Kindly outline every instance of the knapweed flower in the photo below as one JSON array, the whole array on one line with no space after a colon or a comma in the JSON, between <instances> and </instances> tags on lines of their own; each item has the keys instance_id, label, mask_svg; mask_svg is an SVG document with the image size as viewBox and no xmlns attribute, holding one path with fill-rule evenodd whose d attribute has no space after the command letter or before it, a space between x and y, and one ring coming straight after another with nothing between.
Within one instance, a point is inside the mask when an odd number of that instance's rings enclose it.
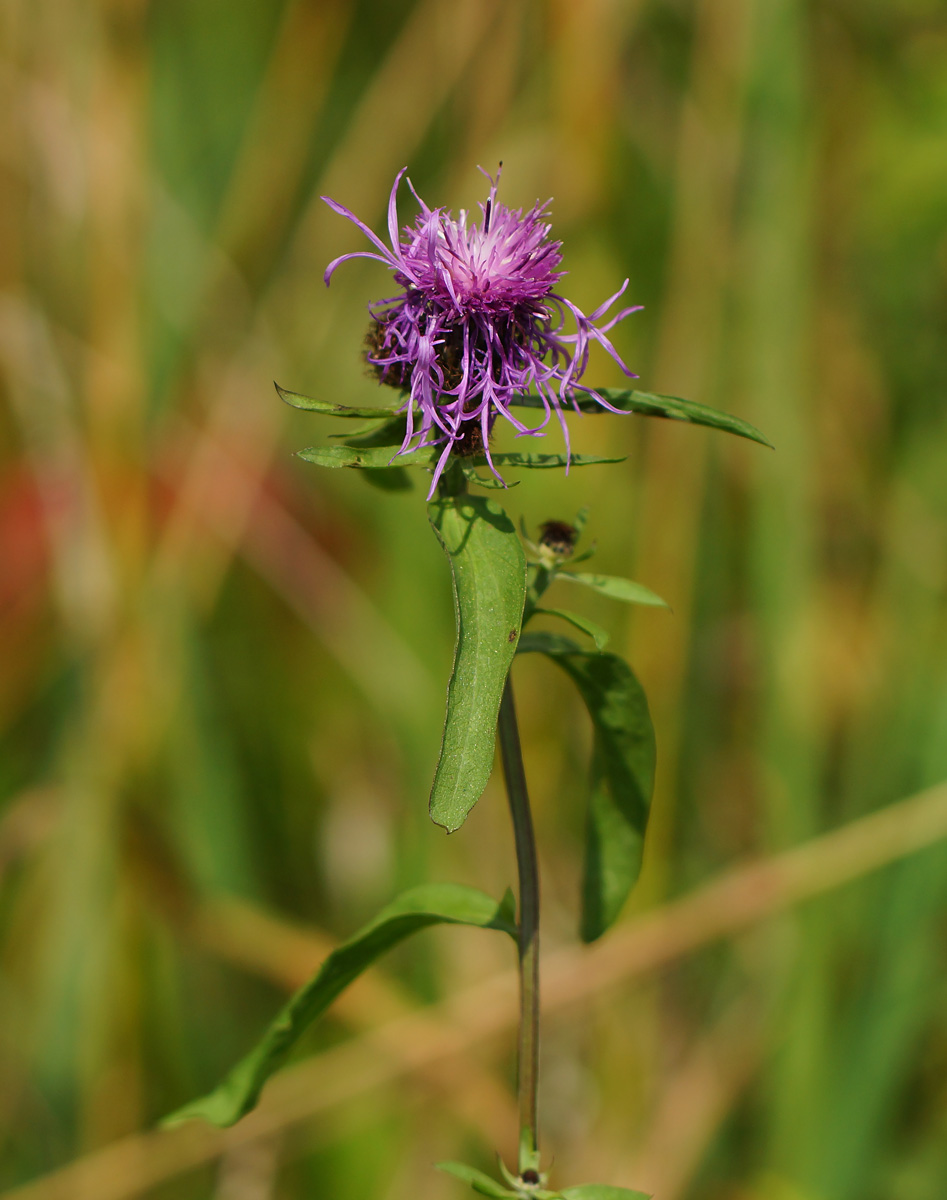
<instances>
[{"instance_id":1,"label":"knapweed flower","mask_svg":"<svg viewBox=\"0 0 947 1200\"><path fill-rule=\"evenodd\" d=\"M476 223L462 209L457 219L441 208L430 209L407 182L421 209L414 225L399 231L396 194L406 169L399 171L387 205L390 248L353 213L329 197L322 197L333 210L354 223L378 249L344 254L330 263L324 275L327 285L339 264L357 256L375 259L390 267L401 292L371 305L367 359L381 381L406 390L407 431L399 453L429 445L444 445L434 472L431 495L451 454L484 454L495 476L488 440L499 413L522 435L542 436L554 411L561 424L568 454L570 441L562 406L575 406L576 392L586 394L617 413L594 389L579 383L588 363L591 342L599 342L628 376L634 378L607 336L611 327L641 306L623 309L599 324L627 288L628 282L588 316L555 290L561 277L561 242L549 240L548 201L524 213L497 202L498 171ZM529 428L509 410L515 396L534 391L542 398L545 413L537 426Z\"/></svg>"}]
</instances>

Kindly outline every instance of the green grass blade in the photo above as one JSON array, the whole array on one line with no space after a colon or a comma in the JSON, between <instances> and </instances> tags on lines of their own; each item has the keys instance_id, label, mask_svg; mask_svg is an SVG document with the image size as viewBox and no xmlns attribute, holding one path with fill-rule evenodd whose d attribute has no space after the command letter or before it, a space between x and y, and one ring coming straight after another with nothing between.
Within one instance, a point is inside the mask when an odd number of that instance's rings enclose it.
<instances>
[{"instance_id":1,"label":"green grass blade","mask_svg":"<svg viewBox=\"0 0 947 1200\"><path fill-rule=\"evenodd\" d=\"M520 642L520 652L542 652L569 674L584 699L594 727L591 792L588 813L582 897L581 936L587 943L599 938L615 920L640 872L644 840L654 783L655 743L653 728L644 691L628 664L616 655L584 651L569 638L545 633L525 634Z\"/></svg>"},{"instance_id":2,"label":"green grass blade","mask_svg":"<svg viewBox=\"0 0 947 1200\"><path fill-rule=\"evenodd\" d=\"M429 505L429 518L451 564L457 632L454 662L448 689L447 708L443 739L430 799L430 817L449 831L459 828L485 788L493 766L496 728L502 689L518 643L526 594L526 563L520 540L510 519L498 505L484 497L464 495L437 500Z\"/></svg>"},{"instance_id":3,"label":"green grass blade","mask_svg":"<svg viewBox=\"0 0 947 1200\"><path fill-rule=\"evenodd\" d=\"M251 1052L240 1061L213 1092L182 1107L163 1121L164 1126L175 1126L191 1119L201 1119L222 1128L233 1124L253 1108L267 1079L280 1067L302 1034L321 1016L336 997L376 959L410 935L434 924L457 924L496 929L517 936L510 894L500 903L474 889L453 883L420 886L403 893L357 934L329 955L313 979L290 999Z\"/></svg>"}]
</instances>

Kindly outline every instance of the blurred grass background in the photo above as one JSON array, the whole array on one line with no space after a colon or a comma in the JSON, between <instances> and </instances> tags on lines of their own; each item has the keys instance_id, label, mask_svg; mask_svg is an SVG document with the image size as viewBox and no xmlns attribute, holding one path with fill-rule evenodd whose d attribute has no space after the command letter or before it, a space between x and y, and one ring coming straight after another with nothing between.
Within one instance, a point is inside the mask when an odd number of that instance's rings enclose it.
<instances>
[{"instance_id":1,"label":"blurred grass background","mask_svg":"<svg viewBox=\"0 0 947 1200\"><path fill-rule=\"evenodd\" d=\"M589 504L600 569L634 576L668 598L675 613L621 611L591 594L580 601L635 664L653 701L660 773L646 873L618 940L653 910L685 948L647 976L617 950L576 998L573 941L588 732L578 702L553 667L528 659L518 667L520 709L543 856L548 974L543 1107L546 1148L561 1186L587 1177L653 1191L663 1200L935 1200L947 1194L947 851L938 844L871 872L832 852L819 896L797 905L776 871L788 847L806 858L819 837L947 777L947 13L939 0L336 0L1 0L0 38L0 1184L11 1198L448 1198L461 1186L429 1169L438 1158L512 1156L514 1136L509 947L475 930L424 935L358 986L310 1041L308 1059L236 1135L138 1133L216 1080L329 948L405 884L456 878L499 893L515 874L502 792L493 784L462 833L448 840L425 816L453 637L448 575L426 523L422 493L380 494L352 472L318 472L291 455L334 431L330 421L285 410L270 383L362 404L377 394L359 362L367 301L391 291L379 265L356 260L323 288L325 262L362 243L318 198L327 192L379 229L391 179L403 164L428 203L471 207L502 158L504 201L516 208L551 195L572 298L589 310L630 274L630 298L647 306L615 335L645 387L714 404L759 424L778 452L682 425L611 417L572 419L576 449L627 451L625 466L525 479L504 501L531 526ZM705 905L665 909L671 898L758 857L765 868L712 938L700 933ZM865 827L877 861L896 857L890 823ZM614 387L622 378L603 356L589 378Z\"/></svg>"}]
</instances>

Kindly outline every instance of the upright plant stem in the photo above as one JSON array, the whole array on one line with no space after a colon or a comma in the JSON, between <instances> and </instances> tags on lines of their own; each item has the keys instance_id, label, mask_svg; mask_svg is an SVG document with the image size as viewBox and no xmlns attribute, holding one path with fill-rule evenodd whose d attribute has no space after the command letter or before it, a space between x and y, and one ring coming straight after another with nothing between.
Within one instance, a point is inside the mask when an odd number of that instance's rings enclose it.
<instances>
[{"instance_id":1,"label":"upright plant stem","mask_svg":"<svg viewBox=\"0 0 947 1200\"><path fill-rule=\"evenodd\" d=\"M538 1090L539 1039L539 874L534 835L511 682L508 675L503 692L498 718L498 737L514 832L519 880L519 936L520 1016L518 1056L518 1097L520 1121L519 1173L538 1171L537 1094Z\"/></svg>"}]
</instances>

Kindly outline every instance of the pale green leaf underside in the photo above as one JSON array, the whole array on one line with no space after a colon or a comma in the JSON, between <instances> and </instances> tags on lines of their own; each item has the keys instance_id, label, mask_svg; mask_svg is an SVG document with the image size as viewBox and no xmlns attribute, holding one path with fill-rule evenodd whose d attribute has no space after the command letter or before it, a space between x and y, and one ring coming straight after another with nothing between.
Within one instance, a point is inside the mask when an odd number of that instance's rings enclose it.
<instances>
[{"instance_id":1,"label":"pale green leaf underside","mask_svg":"<svg viewBox=\"0 0 947 1200\"><path fill-rule=\"evenodd\" d=\"M654 732L644 691L626 662L614 654L583 650L569 638L547 633L529 633L520 640L519 652L543 652L571 676L584 700L594 728L591 791L587 822L580 933L584 941L594 941L613 923L639 874L654 780L655 756Z\"/></svg>"},{"instance_id":2,"label":"pale green leaf underside","mask_svg":"<svg viewBox=\"0 0 947 1200\"><path fill-rule=\"evenodd\" d=\"M457 633L454 661L448 689L446 718L441 749L430 799L430 817L451 832L459 828L485 788L493 766L496 727L503 686L518 644L526 593L526 562L520 540L510 519L496 503L486 497L463 495L431 502L428 516L451 564Z\"/></svg>"},{"instance_id":3,"label":"pale green leaf underside","mask_svg":"<svg viewBox=\"0 0 947 1200\"><path fill-rule=\"evenodd\" d=\"M516 938L512 896L508 894L500 904L478 890L452 883L418 886L402 894L353 937L330 954L311 981L294 994L254 1048L231 1071L213 1092L183 1107L165 1119L164 1124L171 1127L191 1119L202 1119L220 1127L230 1126L254 1107L266 1080L279 1068L304 1031L323 1014L334 999L381 955L418 930L437 924L459 924L500 930Z\"/></svg>"},{"instance_id":4,"label":"pale green leaf underside","mask_svg":"<svg viewBox=\"0 0 947 1200\"><path fill-rule=\"evenodd\" d=\"M556 580L567 580L592 589L610 598L625 602L651 606L669 607L666 601L646 587L636 582L619 577L594 573L561 571L556 576Z\"/></svg>"},{"instance_id":5,"label":"pale green leaf underside","mask_svg":"<svg viewBox=\"0 0 947 1200\"><path fill-rule=\"evenodd\" d=\"M458 1162L443 1162L436 1164L436 1169L451 1175L467 1184L474 1190L495 1200L507 1200L510 1196L515 1198L516 1193L506 1188L483 1172L469 1165Z\"/></svg>"},{"instance_id":6,"label":"pale green leaf underside","mask_svg":"<svg viewBox=\"0 0 947 1200\"><path fill-rule=\"evenodd\" d=\"M534 610L536 615L543 615L554 616L566 621L592 638L598 650L604 650L609 640L609 633L600 626L584 617L565 610L546 608L538 608Z\"/></svg>"},{"instance_id":7,"label":"pale green leaf underside","mask_svg":"<svg viewBox=\"0 0 947 1200\"><path fill-rule=\"evenodd\" d=\"M701 404L676 397L649 393L633 390L600 388L596 391L613 407L625 412L633 412L643 415L687 422L728 432L771 447L771 445L761 432L749 423L731 415ZM600 414L610 411L586 395L576 395L575 399L581 412ZM521 407L542 408L545 404L540 396L531 394L515 396L510 404Z\"/></svg>"},{"instance_id":8,"label":"pale green leaf underside","mask_svg":"<svg viewBox=\"0 0 947 1200\"><path fill-rule=\"evenodd\" d=\"M306 448L298 452L298 456L308 462L327 468L349 468L375 470L398 466L434 467L443 451L443 446L430 446L400 453L400 444L372 445L363 443L358 445L336 445ZM525 454L513 452L492 453L493 464L498 470L508 466L529 469L551 469L623 462L623 456L572 455L570 459L565 454ZM477 455L462 459L464 466L490 470L485 456Z\"/></svg>"}]
</instances>

